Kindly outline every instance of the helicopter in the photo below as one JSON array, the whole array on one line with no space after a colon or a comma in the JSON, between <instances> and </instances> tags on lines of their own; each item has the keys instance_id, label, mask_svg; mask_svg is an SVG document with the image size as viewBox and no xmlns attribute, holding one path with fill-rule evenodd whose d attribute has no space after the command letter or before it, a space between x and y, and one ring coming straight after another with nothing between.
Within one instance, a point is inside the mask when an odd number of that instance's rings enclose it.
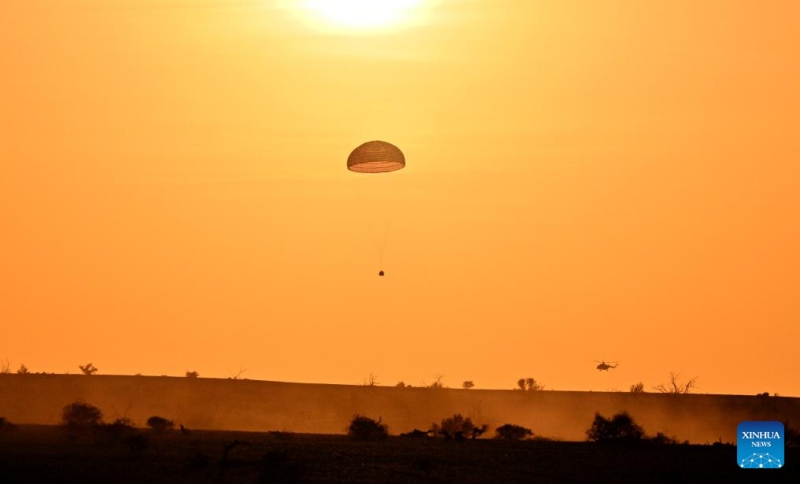
<instances>
[{"instance_id":1,"label":"helicopter","mask_svg":"<svg viewBox=\"0 0 800 484\"><path fill-rule=\"evenodd\" d=\"M613 369L617 367L619 363L614 361L610 362L611 364L607 363L604 361L593 360L599 363L596 367L597 370L602 371L608 371L609 369Z\"/></svg>"}]
</instances>

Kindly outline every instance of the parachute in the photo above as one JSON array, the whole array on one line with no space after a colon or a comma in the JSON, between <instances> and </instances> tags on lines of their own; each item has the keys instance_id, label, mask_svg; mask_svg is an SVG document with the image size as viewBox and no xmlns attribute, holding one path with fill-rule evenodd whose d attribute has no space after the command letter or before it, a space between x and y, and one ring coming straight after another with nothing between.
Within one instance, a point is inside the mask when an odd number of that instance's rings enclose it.
<instances>
[{"instance_id":1,"label":"parachute","mask_svg":"<svg viewBox=\"0 0 800 484\"><path fill-rule=\"evenodd\" d=\"M390 173L404 168L406 163L404 155L398 147L388 142L375 140L364 143L355 148L347 158L347 169L353 172L373 175ZM385 229L374 234L376 247L378 251L379 263L382 267L388 230L388 226L390 221L384 209L379 211L380 220L375 221L377 225L385 225ZM378 203L377 198L371 198L367 203ZM382 276L386 275L382 268L377 275ZM380 203L383 208L387 208L384 203Z\"/></svg>"}]
</instances>

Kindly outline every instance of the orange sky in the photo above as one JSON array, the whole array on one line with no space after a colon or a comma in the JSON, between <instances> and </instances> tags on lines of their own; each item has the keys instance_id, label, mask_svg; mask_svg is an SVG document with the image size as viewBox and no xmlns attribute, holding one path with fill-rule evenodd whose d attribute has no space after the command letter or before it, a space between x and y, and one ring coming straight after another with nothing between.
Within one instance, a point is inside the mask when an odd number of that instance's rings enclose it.
<instances>
[{"instance_id":1,"label":"orange sky","mask_svg":"<svg viewBox=\"0 0 800 484\"><path fill-rule=\"evenodd\" d=\"M800 340L800 135L800 4L794 1L624 1L420 0L403 21L385 28L360 30L334 25L306 8L302 0L3 0L0 10L0 358L36 371L77 373L90 360L105 374L181 375L189 369L211 378L238 374L252 379L359 384L372 372L382 384L430 382L439 373L451 388L472 379L478 388L512 388L519 377L533 377L555 390L624 390L641 380L649 390L674 371L697 379L697 392L800 395L796 341ZM407 169L382 177L351 173L344 166L351 149L373 138L393 142L406 153ZM609 373L595 371L595 359L620 360L620 368ZM382 266L373 244L389 226Z\"/></svg>"}]
</instances>

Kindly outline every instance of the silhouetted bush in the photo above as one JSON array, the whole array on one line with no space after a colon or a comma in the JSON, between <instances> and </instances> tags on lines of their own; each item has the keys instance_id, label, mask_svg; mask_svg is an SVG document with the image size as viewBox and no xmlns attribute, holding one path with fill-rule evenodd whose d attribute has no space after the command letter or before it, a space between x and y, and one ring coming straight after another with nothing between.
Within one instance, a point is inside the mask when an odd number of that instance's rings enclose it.
<instances>
[{"instance_id":1,"label":"silhouetted bush","mask_svg":"<svg viewBox=\"0 0 800 484\"><path fill-rule=\"evenodd\" d=\"M672 445L681 443L674 437L669 436L661 432L657 432L656 436L651 437L647 437L647 441L657 444L668 444ZM688 441L683 442L688 444Z\"/></svg>"},{"instance_id":2,"label":"silhouetted bush","mask_svg":"<svg viewBox=\"0 0 800 484\"><path fill-rule=\"evenodd\" d=\"M435 379L431 384L427 385L427 388L436 389L441 389L445 388L445 386L442 380L444 375L438 374L435 377Z\"/></svg>"},{"instance_id":3,"label":"silhouetted bush","mask_svg":"<svg viewBox=\"0 0 800 484\"><path fill-rule=\"evenodd\" d=\"M588 440L598 442L630 442L641 441L644 437L644 430L633 419L627 412L622 412L615 415L610 419L607 419L598 413L595 414L595 418L593 424L586 432Z\"/></svg>"},{"instance_id":4,"label":"silhouetted bush","mask_svg":"<svg viewBox=\"0 0 800 484\"><path fill-rule=\"evenodd\" d=\"M134 425L132 420L126 417L122 417L114 420L114 422L104 425L105 430L113 434L122 434L129 433L134 431Z\"/></svg>"},{"instance_id":5,"label":"silhouetted bush","mask_svg":"<svg viewBox=\"0 0 800 484\"><path fill-rule=\"evenodd\" d=\"M654 387L657 390L662 393L673 394L689 394L692 388L696 387L697 376L683 383L678 380L679 375L671 371L670 376L670 380L668 384L660 384Z\"/></svg>"},{"instance_id":6,"label":"silhouetted bush","mask_svg":"<svg viewBox=\"0 0 800 484\"><path fill-rule=\"evenodd\" d=\"M188 378L197 378L199 377L199 373L196 371L186 371L186 372L185 376Z\"/></svg>"},{"instance_id":7,"label":"silhouetted bush","mask_svg":"<svg viewBox=\"0 0 800 484\"><path fill-rule=\"evenodd\" d=\"M639 383L631 385L629 389L631 393L644 393L644 385L641 381Z\"/></svg>"},{"instance_id":8,"label":"silhouetted bush","mask_svg":"<svg viewBox=\"0 0 800 484\"><path fill-rule=\"evenodd\" d=\"M158 416L152 416L146 421L147 425L157 432L162 432L174 429L174 422L165 418Z\"/></svg>"},{"instance_id":9,"label":"silhouetted bush","mask_svg":"<svg viewBox=\"0 0 800 484\"><path fill-rule=\"evenodd\" d=\"M520 378L517 382L518 389L525 391L535 391L544 390L545 386L541 384L534 379L535 378Z\"/></svg>"},{"instance_id":10,"label":"silhouetted bush","mask_svg":"<svg viewBox=\"0 0 800 484\"><path fill-rule=\"evenodd\" d=\"M462 439L469 438L474 439L485 433L488 428L488 425L476 426L469 417L464 417L460 414L456 414L452 417L446 418L441 421L441 425L433 424L431 431L436 435L437 433L443 436L448 440L452 438L457 439Z\"/></svg>"},{"instance_id":11,"label":"silhouetted bush","mask_svg":"<svg viewBox=\"0 0 800 484\"><path fill-rule=\"evenodd\" d=\"M508 440L521 440L533 436L533 432L529 429L524 427L512 424L506 424L495 429L496 438Z\"/></svg>"},{"instance_id":12,"label":"silhouetted bush","mask_svg":"<svg viewBox=\"0 0 800 484\"><path fill-rule=\"evenodd\" d=\"M15 425L9 421L4 417L0 417L0 433L16 429L16 425Z\"/></svg>"},{"instance_id":13,"label":"silhouetted bush","mask_svg":"<svg viewBox=\"0 0 800 484\"><path fill-rule=\"evenodd\" d=\"M79 367L84 375L92 375L98 371L98 370L91 362L86 365L81 366L80 364Z\"/></svg>"},{"instance_id":14,"label":"silhouetted bush","mask_svg":"<svg viewBox=\"0 0 800 484\"><path fill-rule=\"evenodd\" d=\"M22 363L17 371L17 374L25 375L30 374L30 372L27 367L23 364Z\"/></svg>"},{"instance_id":15,"label":"silhouetted bush","mask_svg":"<svg viewBox=\"0 0 800 484\"><path fill-rule=\"evenodd\" d=\"M380 418L376 421L365 416L355 415L352 420L348 428L348 436L357 440L381 440L388 437L388 427L386 424L382 423Z\"/></svg>"},{"instance_id":16,"label":"silhouetted bush","mask_svg":"<svg viewBox=\"0 0 800 484\"><path fill-rule=\"evenodd\" d=\"M462 385L463 388L466 389L470 389L474 387L474 385L473 381L464 381Z\"/></svg>"},{"instance_id":17,"label":"silhouetted bush","mask_svg":"<svg viewBox=\"0 0 800 484\"><path fill-rule=\"evenodd\" d=\"M430 431L424 431L416 429L415 429L410 432L400 434L400 437L407 438L429 438L430 436Z\"/></svg>"},{"instance_id":18,"label":"silhouetted bush","mask_svg":"<svg viewBox=\"0 0 800 484\"><path fill-rule=\"evenodd\" d=\"M62 412L62 424L70 430L88 430L95 429L101 425L102 421L102 411L98 408L81 400L79 400L63 407Z\"/></svg>"},{"instance_id":19,"label":"silhouetted bush","mask_svg":"<svg viewBox=\"0 0 800 484\"><path fill-rule=\"evenodd\" d=\"M711 444L712 447L716 447L729 448L735 447L735 444L731 442L723 442L721 437L719 437L718 441L715 442Z\"/></svg>"}]
</instances>

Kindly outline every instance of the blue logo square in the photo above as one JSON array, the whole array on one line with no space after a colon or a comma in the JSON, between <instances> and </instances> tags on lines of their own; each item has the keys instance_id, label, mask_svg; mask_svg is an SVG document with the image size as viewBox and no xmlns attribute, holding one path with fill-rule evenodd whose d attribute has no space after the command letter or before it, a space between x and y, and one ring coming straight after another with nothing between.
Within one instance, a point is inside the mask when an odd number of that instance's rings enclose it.
<instances>
[{"instance_id":1,"label":"blue logo square","mask_svg":"<svg viewBox=\"0 0 800 484\"><path fill-rule=\"evenodd\" d=\"M783 423L775 421L744 421L739 424L737 430L737 460L740 468L755 469L772 469L784 467L784 440L785 436Z\"/></svg>"}]
</instances>

